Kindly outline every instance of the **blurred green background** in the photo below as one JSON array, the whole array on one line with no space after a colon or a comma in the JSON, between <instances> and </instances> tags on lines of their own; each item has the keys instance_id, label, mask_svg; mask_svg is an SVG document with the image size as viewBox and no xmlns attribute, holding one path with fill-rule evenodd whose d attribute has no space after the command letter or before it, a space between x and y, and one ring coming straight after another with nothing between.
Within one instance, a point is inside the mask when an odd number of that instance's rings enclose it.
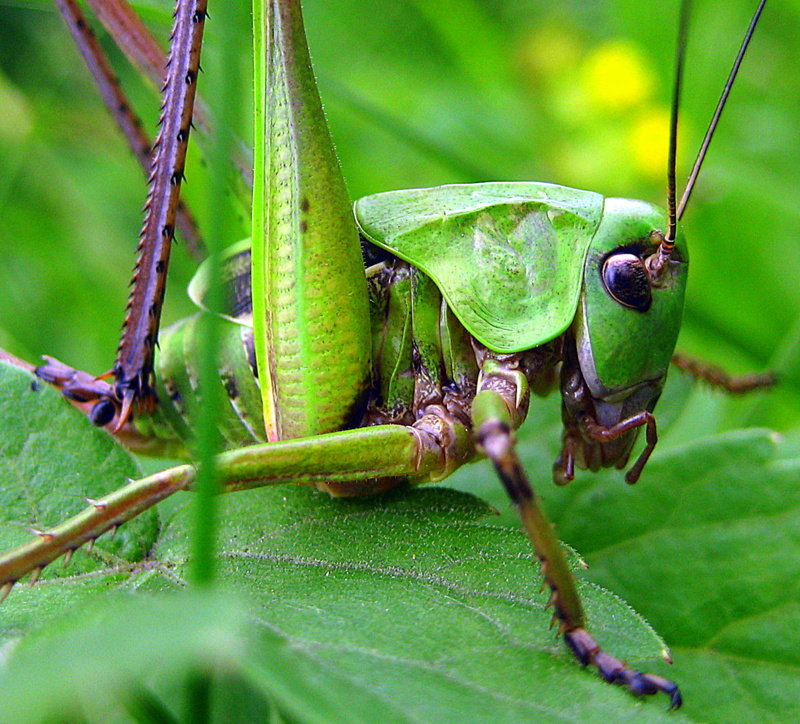
<instances>
[{"instance_id":1,"label":"blurred green background","mask_svg":"<svg viewBox=\"0 0 800 724\"><path fill-rule=\"evenodd\" d=\"M531 0L400 0L390 3L306 1L308 34L329 119L352 197L397 188L486 180L543 180L663 203L667 120L677 2L535 2ZM0 346L33 361L44 352L98 373L110 367L116 345L144 196L143 177L108 117L56 12L44 1L3 0L0 13ZM781 389L730 418L789 430L796 425L800 394L797 353L800 305L796 257L800 238L800 146L797 142L800 89L796 60L800 55L800 2L789 0L768 7L718 133L685 221L692 254L691 281L680 348L738 372L778 367L784 375ZM725 3L697 2L690 42L681 142L681 179L685 177L755 3L749 0ZM149 129L154 129L157 98L98 30ZM196 155L187 175L186 195L202 222L231 195L210 191ZM185 252L176 251L167 322L191 311L182 291L192 272ZM167 37L172 2L153 0L136 4L159 37ZM214 53L215 25L226 20L222 5L209 22L207 53ZM249 65L249 29L242 28L242 64ZM211 84L203 77L199 90L208 97ZM245 120L250 102L245 92L241 110Z\"/></svg>"}]
</instances>

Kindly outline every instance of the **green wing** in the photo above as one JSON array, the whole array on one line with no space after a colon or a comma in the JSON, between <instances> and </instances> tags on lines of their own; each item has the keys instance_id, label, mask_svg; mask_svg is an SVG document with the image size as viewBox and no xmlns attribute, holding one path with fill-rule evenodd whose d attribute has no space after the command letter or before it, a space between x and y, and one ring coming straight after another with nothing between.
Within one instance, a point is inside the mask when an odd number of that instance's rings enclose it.
<instances>
[{"instance_id":1,"label":"green wing","mask_svg":"<svg viewBox=\"0 0 800 724\"><path fill-rule=\"evenodd\" d=\"M600 194L544 183L518 182L494 182L388 192L365 197L355 203L355 215L361 231L370 241L414 265L433 278L456 316L472 335L493 351L509 353L532 348L554 338L567 328L576 314L586 252L602 216L603 198Z\"/></svg>"}]
</instances>

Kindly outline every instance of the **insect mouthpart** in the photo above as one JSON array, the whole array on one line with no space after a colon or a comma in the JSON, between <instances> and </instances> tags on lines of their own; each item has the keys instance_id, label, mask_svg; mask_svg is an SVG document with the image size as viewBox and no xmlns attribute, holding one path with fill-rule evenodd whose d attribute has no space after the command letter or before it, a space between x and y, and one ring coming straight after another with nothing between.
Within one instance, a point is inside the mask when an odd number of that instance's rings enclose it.
<instances>
[{"instance_id":1,"label":"insect mouthpart","mask_svg":"<svg viewBox=\"0 0 800 724\"><path fill-rule=\"evenodd\" d=\"M637 481L657 442L656 425L652 411L661 393L663 386L663 379L648 381L603 398L593 396L578 366L565 365L562 369L562 419L563 423L562 450L553 467L554 482L561 486L573 480L575 467L594 471L609 467L623 468L627 463L641 427L647 427L647 445L626 476L626 482L631 484Z\"/></svg>"}]
</instances>

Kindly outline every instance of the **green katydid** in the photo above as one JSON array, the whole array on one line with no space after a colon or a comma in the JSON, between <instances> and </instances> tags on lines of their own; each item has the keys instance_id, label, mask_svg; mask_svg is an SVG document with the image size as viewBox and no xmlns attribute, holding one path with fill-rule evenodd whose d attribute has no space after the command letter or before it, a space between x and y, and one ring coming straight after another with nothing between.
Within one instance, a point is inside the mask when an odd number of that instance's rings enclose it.
<instances>
[{"instance_id":1,"label":"green katydid","mask_svg":"<svg viewBox=\"0 0 800 724\"><path fill-rule=\"evenodd\" d=\"M591 468L626 464L639 427L648 426L648 445L628 476L635 482L656 440L652 409L659 395L678 331L688 255L671 217L649 205L538 183L485 184L391 193L363 199L356 204L356 219L363 236L392 255L368 268L369 298L356 233L311 76L297 2L272 3L261 48L270 96L257 132L253 244L234 247L228 255L226 272L237 290L248 289L241 266L252 256L252 295L237 295L221 356L222 378L233 404L221 426L230 446L269 441L222 454L219 466L227 488L293 482L317 483L335 494L352 495L385 488L403 477L436 481L480 451L490 456L518 508L553 589L557 619L578 658L636 693L669 692L674 707L681 703L677 687L664 679L636 672L601 651L583 628L581 605L557 544L514 455L512 431L525 416L530 388L542 393L555 384L554 369L560 361L565 420L564 452L555 474L561 483L571 478L573 465ZM93 417L133 436L188 434L183 404L194 388L192 361L182 354L192 338L192 319L160 337L161 351L151 389L151 370L160 288L150 299L133 298L133 312L146 322L132 350L143 357L119 359L113 386L50 361L39 374L62 387L67 395L91 403ZM0 583L5 594L20 577L89 541L175 490L192 485L193 468L186 466L152 476L92 504L88 511L0 560ZM156 178L179 188L182 160L171 159ZM168 107L167 118L176 122L174 137L183 136L192 102L183 100L183 115ZM186 18L201 26L205 8L181 3ZM208 282L201 271L192 289L201 305ZM155 228L155 236L169 237L175 222L165 217ZM653 347L629 342L648 335L643 329L655 329ZM155 279L163 279L167 261L154 257ZM331 296L338 299L334 317L323 316ZM196 73L187 54L181 78ZM609 328L625 330L615 339L606 339ZM178 201L164 197L164 213Z\"/></svg>"}]
</instances>

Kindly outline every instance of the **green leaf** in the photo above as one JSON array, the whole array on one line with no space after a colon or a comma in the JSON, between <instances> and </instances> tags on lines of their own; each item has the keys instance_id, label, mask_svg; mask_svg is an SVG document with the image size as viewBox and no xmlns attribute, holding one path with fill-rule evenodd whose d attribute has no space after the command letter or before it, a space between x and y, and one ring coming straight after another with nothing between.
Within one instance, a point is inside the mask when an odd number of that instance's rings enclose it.
<instances>
[{"instance_id":1,"label":"green leaf","mask_svg":"<svg viewBox=\"0 0 800 724\"><path fill-rule=\"evenodd\" d=\"M3 511L0 527L0 548L5 549L29 541L31 529L43 531L87 507L86 497L97 498L141 474L137 463L106 431L94 427L85 416L76 412L54 389L26 371L0 360L0 418L4 422L0 431L0 507ZM156 539L158 524L156 512L151 511L120 531L118 536L104 540L100 547L107 559L119 562L140 560Z\"/></svg>"},{"instance_id":2,"label":"green leaf","mask_svg":"<svg viewBox=\"0 0 800 724\"><path fill-rule=\"evenodd\" d=\"M800 487L800 450L795 439L785 440L766 430L740 430L702 437L702 425L695 421L695 439L686 442L682 432L674 445L670 428L636 486L626 486L619 471L604 471L595 475L580 472L567 488L554 488L549 481L549 468L559 441L555 410L535 410L521 434L526 467L538 485L561 538L577 548L590 566L584 577L616 592L647 617L668 643L676 664L657 670L680 684L685 697L684 713L694 721L726 723L733 721L792 722L800 717L800 556ZM457 485L501 506L504 494L470 467L453 476ZM512 517L503 515L504 524L516 526Z\"/></svg>"},{"instance_id":3,"label":"green leaf","mask_svg":"<svg viewBox=\"0 0 800 724\"><path fill-rule=\"evenodd\" d=\"M493 511L475 497L442 488L402 490L369 500L335 500L306 488L275 488L238 493L221 498L219 587L241 594L247 602L252 629L247 638L256 653L242 656L233 668L300 721L337 721L355 721L349 700L372 702L387 711L382 720L469 721L510 721L580 717L597 722L612 710L617 721L640 719L643 705L579 667L548 625L550 617L525 537L486 518ZM57 711L65 691L90 700L99 676L116 692L120 681L136 676L125 650L142 639L150 652L146 657L155 671L178 656L148 642L163 634L170 647L181 626L165 614L144 615L154 632L142 635L125 599L117 597L97 620L84 609L113 588L154 595L183 588L188 562L190 520L185 509L179 508L162 528L156 546L133 567L105 558L90 574L43 580L34 587L17 587L3 606L4 637L7 642L34 628L37 634L10 657L12 671L27 671L25 661L54 660L70 685L47 687L41 698ZM588 582L581 585L594 634L618 654L633 661L659 657L664 644L640 618L614 595ZM112 662L74 641L97 625L107 648L118 654ZM87 445L71 445L62 454L63 464L81 470ZM58 396L44 390L31 392L28 378L13 370L8 376L25 381L26 387L14 390L18 397ZM29 672L33 684L18 687L20 698L41 684L34 666ZM85 670L86 665L104 673L81 676L79 685L65 672ZM661 720L664 710L654 703L644 710L653 721ZM21 652L38 650L38 640L53 641L41 653L24 658ZM86 422L63 401L56 399L69 417ZM59 491L62 477L52 479L52 491ZM73 566L86 557L77 551Z\"/></svg>"},{"instance_id":4,"label":"green leaf","mask_svg":"<svg viewBox=\"0 0 800 724\"><path fill-rule=\"evenodd\" d=\"M632 700L579 668L548 627L550 612L543 610L546 599L532 570L530 548L521 533L500 528L484 520L490 509L473 497L441 489L402 491L371 500L329 500L310 490L273 489L227 496L223 510L220 577L226 588L246 593L263 625L292 639L295 650L308 656L354 691L378 693L393 707L423 721L474 720L513 721L543 712L557 719L576 706L589 718L592 710L575 703L568 692L581 692L618 710L620 718L636 710ZM597 636L632 660L659 656L663 644L629 608L609 593L585 584L582 589ZM179 516L164 531L169 544L158 548L157 556L183 570L186 562L185 523ZM407 694L414 689L427 692L419 701Z\"/></svg>"},{"instance_id":5,"label":"green leaf","mask_svg":"<svg viewBox=\"0 0 800 724\"><path fill-rule=\"evenodd\" d=\"M591 567L589 578L613 589L646 614L672 645L676 664L670 673L685 684L687 712L706 722L797 720L800 715L800 561L800 489L797 484L800 458L783 459L776 436L766 431L746 430L697 440L658 458L640 490L630 491L621 486L578 486L556 516L561 534L585 553ZM590 512L596 525L579 524Z\"/></svg>"},{"instance_id":6,"label":"green leaf","mask_svg":"<svg viewBox=\"0 0 800 724\"><path fill-rule=\"evenodd\" d=\"M400 491L369 500L333 500L308 489L286 487L239 493L222 498L220 585L246 600L248 625L243 652L229 672L249 693L236 695L242 703L269 699L299 721L367 721L379 701L384 720L547 721L573 718L658 721L666 716L656 702L639 703L578 667L546 626L547 620L525 540L515 528L499 527L480 500L442 487ZM565 489L541 486L561 536L577 546L591 566L581 586L594 632L609 651L678 680L687 699L682 715L670 721L790 720L797 717L800 688L800 607L797 603L800 492L795 485L800 464L796 442L779 442L771 433L755 430L716 435L658 450L637 487L624 486L617 472L581 476ZM162 529L155 547L137 566L95 560L93 573L41 581L36 587L16 589L3 606L3 637L7 642L35 628L39 635L21 645L21 652L60 629L66 638L38 660L56 660L65 673L96 654L67 642L87 625L85 607L115 587L154 595L183 586L189 547L186 511L178 508ZM522 434L526 465L539 481L549 468L557 420L539 414ZM625 604L593 583L615 590L651 618L673 647L676 664L670 667L640 661L658 654L661 643ZM29 378L13 370L16 388L3 375L3 401L13 393L23 401L57 398L46 390L31 391ZM112 651L121 651L145 636L118 624L105 638ZM479 490L498 491L500 487L482 466L470 466L459 474ZM154 645L149 655L154 677L185 678L185 667L166 673L158 666L171 658ZM84 468L79 457L93 446L80 443L59 452L66 467ZM168 637L178 623L160 615L150 616L154 639ZM104 616L128 620L126 600L114 598ZM85 433L102 435L59 399L54 399ZM83 685L68 690L91 699L95 679L87 676ZM34 669L11 655L12 671L26 670L41 691ZM63 474L41 495L51 499L70 478ZM53 685L43 700L58 709L62 687ZM115 680L120 671L100 657L94 664ZM56 419L57 405L38 420L48 431ZM171 706L181 695L152 684ZM4 409L21 417L26 406L15 400ZM373 702L356 717L349 701ZM84 623L52 621L71 612ZM72 565L81 568L87 557L78 552ZM4 446L14 457L20 446Z\"/></svg>"}]
</instances>

